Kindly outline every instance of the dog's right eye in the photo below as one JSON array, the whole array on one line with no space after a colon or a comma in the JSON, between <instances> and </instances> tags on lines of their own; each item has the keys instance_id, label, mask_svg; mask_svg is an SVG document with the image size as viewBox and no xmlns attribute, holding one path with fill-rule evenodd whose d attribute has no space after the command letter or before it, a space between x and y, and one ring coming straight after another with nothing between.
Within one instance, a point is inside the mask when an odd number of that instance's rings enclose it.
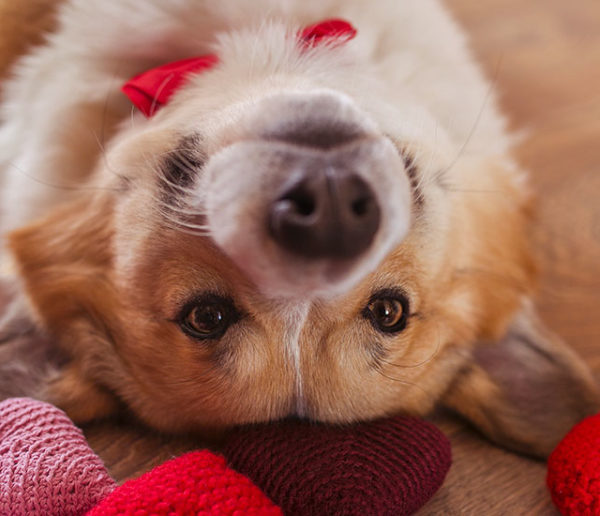
<instances>
[{"instance_id":1,"label":"dog's right eye","mask_svg":"<svg viewBox=\"0 0 600 516\"><path fill-rule=\"evenodd\" d=\"M232 300L228 298L216 295L210 294L194 300L185 305L180 314L177 322L185 334L197 340L212 340L217 339L223 336L229 327L240 319L240 314L234 305Z\"/></svg>"}]
</instances>

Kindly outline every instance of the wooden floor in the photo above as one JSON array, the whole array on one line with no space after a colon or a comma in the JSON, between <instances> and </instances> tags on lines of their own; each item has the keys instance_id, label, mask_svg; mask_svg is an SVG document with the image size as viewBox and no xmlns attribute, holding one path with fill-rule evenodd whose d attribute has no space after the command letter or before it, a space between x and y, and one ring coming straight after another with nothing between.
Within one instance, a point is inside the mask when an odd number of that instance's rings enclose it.
<instances>
[{"instance_id":1,"label":"wooden floor","mask_svg":"<svg viewBox=\"0 0 600 516\"><path fill-rule=\"evenodd\" d=\"M536 230L538 246L543 256L542 286L538 304L547 323L577 349L600 375L600 317L597 313L600 302L600 0L582 0L567 2L563 0L446 0L470 36L477 55L490 76L495 77L503 106L515 130L522 131L525 137L515 152L521 164L532 172L533 184L539 196L539 219ZM545 465L495 448L462 423L444 414L433 419L452 440L454 463L443 487L421 511L420 515L524 515L555 514L544 484ZM116 479L122 480L136 475L186 450L201 447L202 443L153 435L142 429L123 423L97 425L84 429L92 447L99 453Z\"/></svg>"}]
</instances>

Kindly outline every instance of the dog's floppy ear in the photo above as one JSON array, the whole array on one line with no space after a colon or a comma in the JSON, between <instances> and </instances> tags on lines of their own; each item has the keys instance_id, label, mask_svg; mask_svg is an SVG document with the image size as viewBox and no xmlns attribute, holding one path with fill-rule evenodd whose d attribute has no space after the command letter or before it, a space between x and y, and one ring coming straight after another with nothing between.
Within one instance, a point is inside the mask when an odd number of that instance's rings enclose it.
<instances>
[{"instance_id":1,"label":"dog's floppy ear","mask_svg":"<svg viewBox=\"0 0 600 516\"><path fill-rule=\"evenodd\" d=\"M531 307L527 307L518 314L503 339L498 342L482 343L474 350L473 360L458 376L445 397L445 404L463 415L492 440L506 447L525 454L546 457L573 425L588 415L598 412L600 406L598 388L588 368L578 356L555 336L545 329Z\"/></svg>"},{"instance_id":2,"label":"dog's floppy ear","mask_svg":"<svg viewBox=\"0 0 600 516\"><path fill-rule=\"evenodd\" d=\"M111 243L113 231L112 219L113 203L110 196L94 192L81 192L79 199L58 208L47 217L10 234L8 243L28 302L29 315L35 323L37 332L59 349L67 357L67 363L52 376L41 397L62 407L77 423L106 415L116 408L115 399L93 378L99 378L110 365L97 357L112 357L111 340L119 332L115 314L118 301L110 280L112 258Z\"/></svg>"}]
</instances>

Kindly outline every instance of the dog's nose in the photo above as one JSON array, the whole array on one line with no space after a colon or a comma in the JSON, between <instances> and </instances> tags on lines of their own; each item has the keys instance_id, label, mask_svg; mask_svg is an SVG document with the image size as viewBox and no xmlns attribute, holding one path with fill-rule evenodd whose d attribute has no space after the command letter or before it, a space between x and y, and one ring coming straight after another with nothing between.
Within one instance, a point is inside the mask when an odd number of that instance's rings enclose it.
<instances>
[{"instance_id":1,"label":"dog's nose","mask_svg":"<svg viewBox=\"0 0 600 516\"><path fill-rule=\"evenodd\" d=\"M346 259L355 257L367 249L373 240L380 224L380 209L374 194L368 184L356 174L343 169L329 166L322 169L305 171L302 178L297 182L271 205L269 215L269 230L274 240L283 248L297 255L309 258L335 258Z\"/></svg>"}]
</instances>

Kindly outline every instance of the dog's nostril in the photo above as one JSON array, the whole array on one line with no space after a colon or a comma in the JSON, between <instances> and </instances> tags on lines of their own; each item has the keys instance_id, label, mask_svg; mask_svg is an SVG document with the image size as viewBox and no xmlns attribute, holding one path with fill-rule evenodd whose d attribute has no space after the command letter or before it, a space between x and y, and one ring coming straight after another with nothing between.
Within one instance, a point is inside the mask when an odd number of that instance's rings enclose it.
<instances>
[{"instance_id":1,"label":"dog's nostril","mask_svg":"<svg viewBox=\"0 0 600 516\"><path fill-rule=\"evenodd\" d=\"M292 205L292 209L299 215L305 217L309 217L315 212L316 206L314 197L309 192L299 189L282 198L282 201L287 201Z\"/></svg>"},{"instance_id":2,"label":"dog's nostril","mask_svg":"<svg viewBox=\"0 0 600 516\"><path fill-rule=\"evenodd\" d=\"M271 236L282 247L295 254L309 258L352 258L360 254L370 246L379 227L380 219L380 210L372 191L366 182L356 175L344 171L327 169L326 170L306 172L303 178L270 206L268 225Z\"/></svg>"},{"instance_id":3,"label":"dog's nostril","mask_svg":"<svg viewBox=\"0 0 600 516\"><path fill-rule=\"evenodd\" d=\"M351 210L357 217L361 217L367 214L369 210L369 205L373 200L365 197L354 201L351 205Z\"/></svg>"}]
</instances>

